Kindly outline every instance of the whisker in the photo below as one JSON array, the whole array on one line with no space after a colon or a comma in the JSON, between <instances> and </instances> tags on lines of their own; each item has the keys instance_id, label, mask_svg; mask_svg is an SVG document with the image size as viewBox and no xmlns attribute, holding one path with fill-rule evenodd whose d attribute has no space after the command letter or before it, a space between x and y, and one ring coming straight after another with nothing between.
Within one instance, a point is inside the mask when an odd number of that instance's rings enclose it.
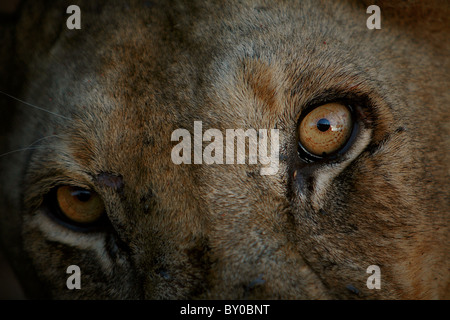
<instances>
[{"instance_id":1,"label":"whisker","mask_svg":"<svg viewBox=\"0 0 450 320\"><path fill-rule=\"evenodd\" d=\"M43 140L53 137L59 137L59 135L50 135L38 139L29 145L27 147L18 149L11 151L5 153L0 155L0 158L7 155L18 152L23 151L40 149L44 149L50 147L47 145L48 146L41 145L32 147L35 145L35 144Z\"/></svg>"},{"instance_id":2,"label":"whisker","mask_svg":"<svg viewBox=\"0 0 450 320\"><path fill-rule=\"evenodd\" d=\"M72 120L69 118L59 114L45 109L27 102L17 98L13 96L2 91L0 91L0 93L1 93L24 104L26 105L42 111L46 112L55 116L60 117L67 120Z\"/></svg>"},{"instance_id":3,"label":"whisker","mask_svg":"<svg viewBox=\"0 0 450 320\"><path fill-rule=\"evenodd\" d=\"M51 134L53 135L46 136L38 139L29 145L28 147L30 147L39 142L46 139L53 137L60 137L60 136L56 134Z\"/></svg>"},{"instance_id":4,"label":"whisker","mask_svg":"<svg viewBox=\"0 0 450 320\"><path fill-rule=\"evenodd\" d=\"M49 146L35 146L33 147L27 147L10 151L0 155L0 158L4 157L4 156L12 154L17 152L30 150L45 149L51 147Z\"/></svg>"}]
</instances>

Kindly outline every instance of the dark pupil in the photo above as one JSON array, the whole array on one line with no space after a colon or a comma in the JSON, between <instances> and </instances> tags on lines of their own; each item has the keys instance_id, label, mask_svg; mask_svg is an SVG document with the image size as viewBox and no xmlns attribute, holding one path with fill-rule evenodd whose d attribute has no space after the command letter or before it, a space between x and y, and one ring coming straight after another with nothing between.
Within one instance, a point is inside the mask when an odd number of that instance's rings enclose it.
<instances>
[{"instance_id":1,"label":"dark pupil","mask_svg":"<svg viewBox=\"0 0 450 320\"><path fill-rule=\"evenodd\" d=\"M327 131L330 127L330 123L327 119L323 118L317 122L317 128L322 132L323 132Z\"/></svg>"},{"instance_id":2,"label":"dark pupil","mask_svg":"<svg viewBox=\"0 0 450 320\"><path fill-rule=\"evenodd\" d=\"M77 190L72 192L72 196L76 197L79 201L84 202L86 202L90 200L91 196L91 192L86 190Z\"/></svg>"}]
</instances>

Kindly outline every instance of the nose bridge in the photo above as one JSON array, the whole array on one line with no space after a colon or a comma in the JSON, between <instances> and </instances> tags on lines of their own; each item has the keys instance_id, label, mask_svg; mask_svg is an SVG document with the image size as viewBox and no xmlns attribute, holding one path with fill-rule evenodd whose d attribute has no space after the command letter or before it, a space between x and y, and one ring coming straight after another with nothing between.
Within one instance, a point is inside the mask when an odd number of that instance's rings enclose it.
<instances>
[{"instance_id":1,"label":"nose bridge","mask_svg":"<svg viewBox=\"0 0 450 320\"><path fill-rule=\"evenodd\" d=\"M214 271L211 275L210 283L212 284L205 297L216 299L322 299L328 297L323 283L300 255L297 245L290 240L287 235L291 230L284 224L278 222L270 223L266 221L257 221L255 215L247 213L247 217L220 219L215 232L212 236L211 244L214 258ZM264 215L265 211L260 211L256 215Z\"/></svg>"},{"instance_id":2,"label":"nose bridge","mask_svg":"<svg viewBox=\"0 0 450 320\"><path fill-rule=\"evenodd\" d=\"M196 194L196 189L189 184L194 180L182 178L185 182L173 186L172 176L183 177L183 173L166 171L165 175L147 181L151 188L146 187L139 191L135 192L133 203L140 203L133 210L131 215L136 217L133 239L130 246L133 252L132 256L141 280L145 298L183 299L195 296L206 290L207 277L211 268L209 257L209 242L206 221L207 213L202 209L201 200ZM180 167L173 167L174 171L185 171Z\"/></svg>"},{"instance_id":3,"label":"nose bridge","mask_svg":"<svg viewBox=\"0 0 450 320\"><path fill-rule=\"evenodd\" d=\"M270 297L270 289L265 288L266 276L273 272L277 259L281 262L284 257L277 257L279 248L286 245L286 238L283 234L281 224L273 217L279 214L274 205L265 205L266 211L256 208L236 206L230 198L222 194L220 203L203 199L196 204L191 203L193 192L177 195L186 199L178 199L177 205L186 200L185 206L177 207L166 198L160 200L160 191L155 187L150 209L146 211L147 202L143 202L138 209L142 214L132 240L133 258L147 298L190 298L197 297L220 298L224 297L235 298L243 298L255 296ZM247 195L243 201L253 202L257 200ZM228 206L223 202L229 202ZM216 194L213 198L218 199Z\"/></svg>"},{"instance_id":4,"label":"nose bridge","mask_svg":"<svg viewBox=\"0 0 450 320\"><path fill-rule=\"evenodd\" d=\"M208 255L212 263L207 280L207 289L201 297L216 299L300 299L319 299L327 297L326 290L321 280L302 257L300 248L301 244L295 231L298 226L293 222L290 203L283 193L281 172L273 176L264 176L256 174L247 174L251 168L247 165L223 165L202 167L202 181L208 182L199 184L209 218L206 233L210 248Z\"/></svg>"},{"instance_id":5,"label":"nose bridge","mask_svg":"<svg viewBox=\"0 0 450 320\"><path fill-rule=\"evenodd\" d=\"M211 262L209 258L209 240L186 225L167 224L163 222L159 223L153 221L141 225L141 230L132 241L132 257L138 271L145 298L154 299L184 299L193 297L206 290L207 277L211 268Z\"/></svg>"}]
</instances>

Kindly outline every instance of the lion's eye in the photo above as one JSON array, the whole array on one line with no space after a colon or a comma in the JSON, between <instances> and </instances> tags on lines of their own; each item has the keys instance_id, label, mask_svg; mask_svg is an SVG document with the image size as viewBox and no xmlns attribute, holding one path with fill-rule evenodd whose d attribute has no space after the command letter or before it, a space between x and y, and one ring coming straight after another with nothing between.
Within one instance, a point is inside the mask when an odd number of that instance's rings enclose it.
<instances>
[{"instance_id":1,"label":"lion's eye","mask_svg":"<svg viewBox=\"0 0 450 320\"><path fill-rule=\"evenodd\" d=\"M103 202L99 195L95 192L80 188L71 186L59 186L56 191L56 199L60 210L63 215L72 222L79 224L91 224L96 222L103 216L105 209Z\"/></svg>"},{"instance_id":2,"label":"lion's eye","mask_svg":"<svg viewBox=\"0 0 450 320\"><path fill-rule=\"evenodd\" d=\"M299 145L315 157L324 157L336 153L345 146L352 132L353 126L352 114L348 107L339 103L330 103L317 107L308 113L301 121L298 128Z\"/></svg>"}]
</instances>

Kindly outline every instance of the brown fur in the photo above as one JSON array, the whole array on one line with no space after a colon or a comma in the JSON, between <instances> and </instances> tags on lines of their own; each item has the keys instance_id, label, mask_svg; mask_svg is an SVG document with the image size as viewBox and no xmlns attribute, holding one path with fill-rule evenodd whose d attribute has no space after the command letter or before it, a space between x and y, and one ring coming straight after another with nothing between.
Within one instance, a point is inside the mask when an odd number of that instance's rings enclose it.
<instances>
[{"instance_id":1,"label":"brown fur","mask_svg":"<svg viewBox=\"0 0 450 320\"><path fill-rule=\"evenodd\" d=\"M220 1L135 1L131 3L78 1L82 14L82 30L67 30L65 23L68 0L52 4L45 0L22 2L20 19L2 22L0 30L9 45L1 51L3 89L25 100L66 117L62 118L17 103L5 96L0 101L3 115L9 124L2 153L25 147L42 138L36 149L1 156L1 241L29 297L49 296L55 298L250 298L313 299L352 298L379 299L440 299L449 297L449 136L449 7L445 1L411 5L418 10L400 9L381 1L382 30L366 29L366 3L357 1L305 1L293 2L249 1L225 4ZM182 127L193 133L193 123L200 119L205 129L280 129L280 171L274 176L259 176L259 165L174 165L171 160L171 132ZM298 159L296 130L299 116L309 105L344 98L361 103L361 136L346 156L347 161L337 169L324 164L305 164ZM43 198L52 188L65 183L95 190L103 198L113 230L85 235L68 229L46 217ZM73 264L81 266L82 290L66 289L66 268ZM381 290L368 290L366 268L374 264L381 267Z\"/></svg>"}]
</instances>

